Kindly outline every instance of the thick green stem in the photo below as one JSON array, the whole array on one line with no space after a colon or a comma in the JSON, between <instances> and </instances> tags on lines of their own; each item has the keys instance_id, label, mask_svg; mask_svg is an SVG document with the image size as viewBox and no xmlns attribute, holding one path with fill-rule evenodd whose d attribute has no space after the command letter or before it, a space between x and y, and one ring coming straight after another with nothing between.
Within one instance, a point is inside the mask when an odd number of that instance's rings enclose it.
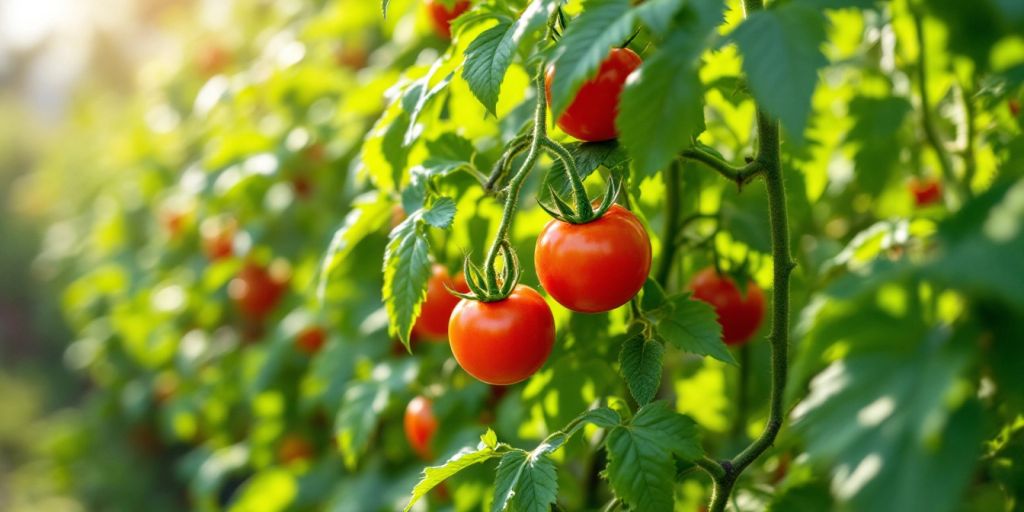
<instances>
[{"instance_id":1,"label":"thick green stem","mask_svg":"<svg viewBox=\"0 0 1024 512\"><path fill-rule=\"evenodd\" d=\"M498 231L491 245L484 264L484 269L488 283L488 287L492 290L498 290L497 275L495 265L502 243L506 238L516 211L518 207L518 201L522 185L537 161L541 150L541 143L546 137L546 106L544 90L543 66L539 66L534 82L536 90L537 105L535 109L533 130L528 152L525 160L509 182L509 194L506 200L502 218Z\"/></svg>"},{"instance_id":2,"label":"thick green stem","mask_svg":"<svg viewBox=\"0 0 1024 512\"><path fill-rule=\"evenodd\" d=\"M677 233L680 229L680 218L679 214L680 204L679 196L680 190L680 162L674 162L663 174L666 193L665 213L666 217L662 239L663 248L659 265L655 273L655 279L664 289L668 282L677 247Z\"/></svg>"},{"instance_id":3,"label":"thick green stem","mask_svg":"<svg viewBox=\"0 0 1024 512\"><path fill-rule=\"evenodd\" d=\"M757 113L758 151L755 161L760 163L768 195L773 269L772 327L768 339L771 350L771 387L768 419L761 435L731 461L723 462L724 476L714 479L712 498L709 508L709 512L723 512L735 485L741 473L773 444L781 428L784 418L784 404L783 400L788 371L790 277L795 265L791 253L786 194L780 156L780 132L778 122L760 108ZM759 0L743 0L747 12L762 8L764 4Z\"/></svg>"},{"instance_id":4,"label":"thick green stem","mask_svg":"<svg viewBox=\"0 0 1024 512\"><path fill-rule=\"evenodd\" d=\"M947 189L956 190L958 185L955 175L951 158L932 116L931 105L928 87L927 62L927 52L922 15L915 7L911 6L910 10L915 28L918 47L918 89L921 103L920 107L921 119L926 139L937 155L943 177L947 185Z\"/></svg>"}]
</instances>

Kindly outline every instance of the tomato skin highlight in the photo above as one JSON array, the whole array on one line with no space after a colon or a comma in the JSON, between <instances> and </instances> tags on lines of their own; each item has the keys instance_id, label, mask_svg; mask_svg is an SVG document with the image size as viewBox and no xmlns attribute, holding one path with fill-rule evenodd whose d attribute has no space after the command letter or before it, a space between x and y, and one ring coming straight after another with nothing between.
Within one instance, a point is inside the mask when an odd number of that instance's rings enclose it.
<instances>
[{"instance_id":1,"label":"tomato skin highlight","mask_svg":"<svg viewBox=\"0 0 1024 512\"><path fill-rule=\"evenodd\" d=\"M609 311L625 304L642 289L651 268L651 246L649 237L641 222L631 211L614 204L600 219L584 224L572 224L554 219L547 224L538 237L534 255L536 271L542 286L552 298L570 310L586 313Z\"/></svg>"},{"instance_id":2,"label":"tomato skin highlight","mask_svg":"<svg viewBox=\"0 0 1024 512\"><path fill-rule=\"evenodd\" d=\"M614 122L618 113L620 96L628 76L642 64L641 58L629 48L614 48L602 63L595 77L584 83L569 106L558 119L557 124L566 133L580 140L594 142L614 139L619 136ZM553 66L548 68L545 81L547 101L551 104L551 87L557 70Z\"/></svg>"},{"instance_id":3,"label":"tomato skin highlight","mask_svg":"<svg viewBox=\"0 0 1024 512\"><path fill-rule=\"evenodd\" d=\"M409 403L405 411L403 420L406 437L414 451L424 460L432 459L431 443L438 426L437 420L433 412L431 399L421 396L416 396Z\"/></svg>"},{"instance_id":4,"label":"tomato skin highlight","mask_svg":"<svg viewBox=\"0 0 1024 512\"><path fill-rule=\"evenodd\" d=\"M719 275L714 268L706 268L698 273L691 281L690 287L693 292L693 298L709 303L714 307L718 317L718 321L722 328L723 341L728 345L736 346L748 343L760 326L764 317L765 309L763 292L754 282L748 283L745 297L734 282L726 276Z\"/></svg>"},{"instance_id":5,"label":"tomato skin highlight","mask_svg":"<svg viewBox=\"0 0 1024 512\"><path fill-rule=\"evenodd\" d=\"M472 4L467 0L460 0L450 9L441 2L437 0L428 0L427 5L428 12L430 15L431 24L437 34L441 37L447 39L451 39L451 22L470 8Z\"/></svg>"},{"instance_id":6,"label":"tomato skin highlight","mask_svg":"<svg viewBox=\"0 0 1024 512\"><path fill-rule=\"evenodd\" d=\"M488 303L462 299L452 314L449 326L450 343L453 355L465 371L482 382L494 385L509 385L523 381L540 369L548 358L555 341L555 322L550 308L542 296L532 288L519 284L507 299Z\"/></svg>"},{"instance_id":7,"label":"tomato skin highlight","mask_svg":"<svg viewBox=\"0 0 1024 512\"><path fill-rule=\"evenodd\" d=\"M413 327L412 333L418 340L431 341L445 341L448 336L449 319L460 299L447 291L446 285L454 290L464 293L468 293L469 289L464 277L461 273L452 278L445 267L439 264L434 264L432 268L432 276L428 282L427 295L425 300L421 307L421 313Z\"/></svg>"},{"instance_id":8,"label":"tomato skin highlight","mask_svg":"<svg viewBox=\"0 0 1024 512\"><path fill-rule=\"evenodd\" d=\"M908 187L914 198L915 206L922 207L941 202L943 193L942 184L938 179L932 178L919 178L915 177L908 183Z\"/></svg>"}]
</instances>

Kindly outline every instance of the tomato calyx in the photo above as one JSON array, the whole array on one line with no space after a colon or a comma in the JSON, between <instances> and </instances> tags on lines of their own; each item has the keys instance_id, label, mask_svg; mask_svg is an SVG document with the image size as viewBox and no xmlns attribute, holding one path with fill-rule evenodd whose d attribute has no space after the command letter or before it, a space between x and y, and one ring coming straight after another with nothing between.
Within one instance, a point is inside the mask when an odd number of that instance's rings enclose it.
<instances>
[{"instance_id":1,"label":"tomato calyx","mask_svg":"<svg viewBox=\"0 0 1024 512\"><path fill-rule=\"evenodd\" d=\"M567 204L553 187L549 186L550 199L555 208L545 204L543 200L538 200L539 206L553 218L571 224L585 224L602 218L615 202L621 190L621 180L612 177L608 183L603 197L598 204L598 200L591 201L587 196L574 188L572 194L576 205L575 209ZM598 207L593 207L596 202Z\"/></svg>"},{"instance_id":2,"label":"tomato calyx","mask_svg":"<svg viewBox=\"0 0 1024 512\"><path fill-rule=\"evenodd\" d=\"M515 289L521 277L522 271L517 254L507 239L503 239L498 243L497 250L503 260L504 264L500 274L493 267L483 268L473 263L468 254L464 261L464 271L466 284L470 291L466 293L453 289L447 283L445 286L449 293L462 299L484 302L497 302L508 298Z\"/></svg>"}]
</instances>

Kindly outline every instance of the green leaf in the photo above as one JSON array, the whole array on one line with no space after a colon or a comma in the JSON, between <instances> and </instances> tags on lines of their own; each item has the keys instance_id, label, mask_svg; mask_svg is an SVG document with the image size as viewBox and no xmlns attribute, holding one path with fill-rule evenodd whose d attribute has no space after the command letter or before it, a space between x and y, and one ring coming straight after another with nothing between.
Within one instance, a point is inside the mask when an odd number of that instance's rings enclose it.
<instances>
[{"instance_id":1,"label":"green leaf","mask_svg":"<svg viewBox=\"0 0 1024 512\"><path fill-rule=\"evenodd\" d=\"M447 197L441 197L434 201L430 208L423 212L423 220L428 224L437 228L446 229L450 227L454 219L456 212L456 205L454 199Z\"/></svg>"},{"instance_id":2,"label":"green leaf","mask_svg":"<svg viewBox=\"0 0 1024 512\"><path fill-rule=\"evenodd\" d=\"M498 465L495 483L495 496L491 510L497 512L508 510L519 512L548 512L557 498L558 482L554 464L544 451L538 454L517 450L505 454Z\"/></svg>"},{"instance_id":3,"label":"green leaf","mask_svg":"<svg viewBox=\"0 0 1024 512\"><path fill-rule=\"evenodd\" d=\"M648 404L654 397L660 387L662 372L662 360L664 349L660 342L653 340L648 340L640 334L628 338L623 344L619 357L620 371L637 403L642 406Z\"/></svg>"},{"instance_id":4,"label":"green leaf","mask_svg":"<svg viewBox=\"0 0 1024 512\"><path fill-rule=\"evenodd\" d=\"M377 382L354 382L346 391L342 403L335 420L335 435L341 455L346 466L351 470L355 468L360 458L366 450L379 418L380 414L386 406L390 395L388 387Z\"/></svg>"},{"instance_id":5,"label":"green leaf","mask_svg":"<svg viewBox=\"0 0 1024 512\"><path fill-rule=\"evenodd\" d=\"M622 93L617 123L621 143L628 149L637 170L642 176L651 176L668 164L684 149L692 144L692 140L703 130L703 88L697 72L697 60L703 47L701 34L689 31L674 31L658 51L651 57L631 76Z\"/></svg>"},{"instance_id":6,"label":"green leaf","mask_svg":"<svg viewBox=\"0 0 1024 512\"><path fill-rule=\"evenodd\" d=\"M817 80L817 70L828 63L819 48L825 39L825 18L819 10L801 4L791 3L774 9L762 10L752 13L732 34L743 55L743 67L755 98L771 114L779 119L788 134L801 142L811 109L811 99Z\"/></svg>"},{"instance_id":7,"label":"green leaf","mask_svg":"<svg viewBox=\"0 0 1024 512\"><path fill-rule=\"evenodd\" d=\"M919 341L918 350L910 353L872 352L835 362L813 380L809 395L793 410L794 428L805 440L807 452L815 462L833 464L832 485L836 498L852 510L926 510L938 512L956 510L959 494L970 478L974 461L979 453L983 436L979 405L972 389L962 380L971 360L970 346L977 334L966 334L954 340L948 331L933 330L928 337ZM850 329L845 335L851 345L856 345L865 326Z\"/></svg>"},{"instance_id":8,"label":"green leaf","mask_svg":"<svg viewBox=\"0 0 1024 512\"><path fill-rule=\"evenodd\" d=\"M499 18L497 25L481 33L468 47L465 52L466 58L462 75L469 85L472 92L488 111L495 115L500 89L516 51L521 43L544 27L547 19L558 4L560 0L533 0L517 21L513 22L506 18Z\"/></svg>"},{"instance_id":9,"label":"green leaf","mask_svg":"<svg viewBox=\"0 0 1024 512\"><path fill-rule=\"evenodd\" d=\"M609 482L616 495L634 510L672 510L675 475L675 464L672 455L691 461L698 459L703 455L695 421L685 416L671 411L664 402L656 402L641 408L629 424L611 429L606 443L609 460L607 471Z\"/></svg>"},{"instance_id":10,"label":"green leaf","mask_svg":"<svg viewBox=\"0 0 1024 512\"><path fill-rule=\"evenodd\" d=\"M385 252L383 296L390 321L389 326L389 334L399 338L408 350L410 333L413 325L420 312L421 304L425 299L431 264L428 251L428 240L420 227L421 211L410 216L392 231Z\"/></svg>"},{"instance_id":11,"label":"green leaf","mask_svg":"<svg viewBox=\"0 0 1024 512\"><path fill-rule=\"evenodd\" d=\"M440 466L432 466L424 468L422 477L413 489L411 498L404 510L408 512L418 500L424 496L436 486L452 476L469 467L500 456L494 449L494 445L489 446L483 442L474 450L467 448L462 449ZM488 431L493 437L493 432Z\"/></svg>"},{"instance_id":12,"label":"green leaf","mask_svg":"<svg viewBox=\"0 0 1024 512\"><path fill-rule=\"evenodd\" d=\"M402 99L403 108L409 114L409 122L403 137L403 145L407 147L413 144L422 132L422 128L418 126L418 119L432 99L445 90L452 80L454 73L449 73L431 88L430 81L445 62L445 59L438 59L426 75L413 82L406 91Z\"/></svg>"},{"instance_id":13,"label":"green leaf","mask_svg":"<svg viewBox=\"0 0 1024 512\"><path fill-rule=\"evenodd\" d=\"M878 98L870 97L856 97L850 103L849 110L856 118L856 123L846 137L846 141L857 145L857 151L854 162L856 171L854 177L861 189L872 194L880 194L892 177L900 175L896 168L900 159L901 146L897 137L912 108L907 99L895 97Z\"/></svg>"},{"instance_id":14,"label":"green leaf","mask_svg":"<svg viewBox=\"0 0 1024 512\"><path fill-rule=\"evenodd\" d=\"M554 118L559 117L571 103L572 99L587 80L595 76L601 64L607 58L611 48L617 46L627 39L632 32L634 19L629 0L588 0L583 3L583 11L568 26L559 42L552 59L551 64L556 70L551 87L551 108Z\"/></svg>"},{"instance_id":15,"label":"green leaf","mask_svg":"<svg viewBox=\"0 0 1024 512\"><path fill-rule=\"evenodd\" d=\"M729 364L737 364L721 337L721 327L717 320L713 307L702 301L690 299L687 294L670 298L663 307L649 314L656 324L656 331L660 337L684 351L704 356L709 356Z\"/></svg>"},{"instance_id":16,"label":"green leaf","mask_svg":"<svg viewBox=\"0 0 1024 512\"><path fill-rule=\"evenodd\" d=\"M335 233L321 263L317 289L317 299L323 302L325 297L327 284L335 271L348 260L357 244L371 234L381 229L387 221L391 207L389 202L377 194L372 192L362 195L354 200L352 210L346 215L344 223Z\"/></svg>"},{"instance_id":17,"label":"green leaf","mask_svg":"<svg viewBox=\"0 0 1024 512\"><path fill-rule=\"evenodd\" d=\"M684 5L684 0L648 0L635 8L634 11L636 15L652 32L662 38L670 31L672 23L676 15Z\"/></svg>"},{"instance_id":18,"label":"green leaf","mask_svg":"<svg viewBox=\"0 0 1024 512\"><path fill-rule=\"evenodd\" d=\"M428 156L423 164L423 169L427 177L444 176L464 167L473 167L472 161L476 151L471 141L454 133L446 132L436 139L426 142Z\"/></svg>"},{"instance_id":19,"label":"green leaf","mask_svg":"<svg viewBox=\"0 0 1024 512\"><path fill-rule=\"evenodd\" d=\"M397 185L402 183L402 177L408 162L409 148L405 143L405 134L410 126L410 116L404 111L393 119L384 132L381 142L381 149L382 153L392 170L392 176L393 182Z\"/></svg>"}]
</instances>

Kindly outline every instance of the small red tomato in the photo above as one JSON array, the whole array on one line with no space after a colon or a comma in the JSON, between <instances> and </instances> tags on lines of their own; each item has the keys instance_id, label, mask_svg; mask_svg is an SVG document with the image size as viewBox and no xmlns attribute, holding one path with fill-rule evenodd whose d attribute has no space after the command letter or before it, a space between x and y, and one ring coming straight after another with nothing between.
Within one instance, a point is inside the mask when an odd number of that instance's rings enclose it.
<instances>
[{"instance_id":1,"label":"small red tomato","mask_svg":"<svg viewBox=\"0 0 1024 512\"><path fill-rule=\"evenodd\" d=\"M608 311L627 303L644 285L651 266L651 248L649 236L641 223L633 213L618 205L614 205L599 219L583 224L573 224L554 219L545 226L538 238L534 255L536 271L542 286L557 302L574 311L588 313Z\"/></svg>"},{"instance_id":2,"label":"small red tomato","mask_svg":"<svg viewBox=\"0 0 1024 512\"><path fill-rule=\"evenodd\" d=\"M439 264L434 264L432 268L432 275L429 279L426 298L422 306L420 315L412 329L413 335L420 339L427 341L445 341L448 336L448 323L452 312L458 303L460 299L447 291L446 286L452 289L464 293L469 291L466 281L461 273L451 278L446 268Z\"/></svg>"},{"instance_id":3,"label":"small red tomato","mask_svg":"<svg viewBox=\"0 0 1024 512\"><path fill-rule=\"evenodd\" d=\"M433 459L431 444L438 425L437 420L433 412L431 399L421 396L417 396L408 403L404 416L404 428L407 439L415 452L425 460Z\"/></svg>"},{"instance_id":4,"label":"small red tomato","mask_svg":"<svg viewBox=\"0 0 1024 512\"><path fill-rule=\"evenodd\" d=\"M618 136L615 120L618 113L620 96L628 76L641 65L642 61L638 55L628 48L614 48L600 67L596 76L583 84L570 105L558 119L558 126L566 133L580 140L593 142L614 139ZM552 66L546 72L546 94L548 103L551 104L551 87L557 70Z\"/></svg>"},{"instance_id":5,"label":"small red tomato","mask_svg":"<svg viewBox=\"0 0 1024 512\"><path fill-rule=\"evenodd\" d=\"M234 251L234 241L237 229L237 222L232 218L214 217L204 220L200 226L200 232L203 251L209 260L215 261L227 258L233 255Z\"/></svg>"},{"instance_id":6,"label":"small red tomato","mask_svg":"<svg viewBox=\"0 0 1024 512\"><path fill-rule=\"evenodd\" d=\"M694 298L711 304L714 308L723 331L723 341L729 345L741 345L747 343L761 325L765 310L763 293L755 283L749 282L746 288L745 298L732 280L725 276L720 276L714 268L707 268L698 273L690 283Z\"/></svg>"},{"instance_id":7,"label":"small red tomato","mask_svg":"<svg viewBox=\"0 0 1024 512\"><path fill-rule=\"evenodd\" d=\"M229 51L225 48L217 44L210 44L200 49L200 51L196 57L196 64L199 74L204 77L210 77L224 71L231 63L232 57Z\"/></svg>"},{"instance_id":8,"label":"small red tomato","mask_svg":"<svg viewBox=\"0 0 1024 512\"><path fill-rule=\"evenodd\" d=\"M314 455L314 447L303 437L296 434L289 434L283 439L278 447L278 460L283 465L288 465L297 462L311 459Z\"/></svg>"},{"instance_id":9,"label":"small red tomato","mask_svg":"<svg viewBox=\"0 0 1024 512\"><path fill-rule=\"evenodd\" d=\"M1009 99L1008 102L1008 107L1013 117L1019 117L1021 109L1021 105L1019 100L1015 99Z\"/></svg>"},{"instance_id":10,"label":"small red tomato","mask_svg":"<svg viewBox=\"0 0 1024 512\"><path fill-rule=\"evenodd\" d=\"M550 308L541 295L530 287L518 285L506 299L494 302L484 302L462 299L452 314L449 324L449 334L451 347L454 357L465 371L482 382L494 385L509 385L523 381L542 367L552 349L555 339L555 322Z\"/></svg>"},{"instance_id":11,"label":"small red tomato","mask_svg":"<svg viewBox=\"0 0 1024 512\"><path fill-rule=\"evenodd\" d=\"M919 207L927 206L942 201L942 184L938 179L932 178L920 178L914 177L908 184L909 189L914 198L915 205Z\"/></svg>"},{"instance_id":12,"label":"small red tomato","mask_svg":"<svg viewBox=\"0 0 1024 512\"><path fill-rule=\"evenodd\" d=\"M428 0L426 4L432 25L436 33L440 36L446 39L451 39L451 22L470 8L471 4L468 0L457 0L451 8L447 7L441 0Z\"/></svg>"},{"instance_id":13,"label":"small red tomato","mask_svg":"<svg viewBox=\"0 0 1024 512\"><path fill-rule=\"evenodd\" d=\"M314 355L320 350L326 341L327 335L326 330L319 326L309 326L297 334L295 341L295 345L298 350L308 355Z\"/></svg>"},{"instance_id":14,"label":"small red tomato","mask_svg":"<svg viewBox=\"0 0 1024 512\"><path fill-rule=\"evenodd\" d=\"M238 275L229 283L228 290L229 295L235 302L240 311L245 315L252 318L263 318L274 309L286 290L287 276L287 270L282 270L275 263L269 268L261 266L252 262L247 262Z\"/></svg>"}]
</instances>

